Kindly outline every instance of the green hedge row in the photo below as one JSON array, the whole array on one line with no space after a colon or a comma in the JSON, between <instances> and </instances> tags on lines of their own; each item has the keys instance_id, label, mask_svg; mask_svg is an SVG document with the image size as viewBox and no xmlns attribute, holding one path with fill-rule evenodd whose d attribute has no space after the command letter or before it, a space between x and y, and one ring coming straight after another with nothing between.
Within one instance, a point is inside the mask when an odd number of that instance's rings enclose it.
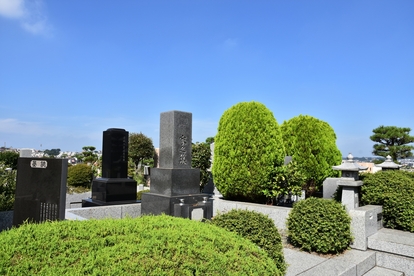
<instances>
[{"instance_id":1,"label":"green hedge row","mask_svg":"<svg viewBox=\"0 0 414 276\"><path fill-rule=\"evenodd\" d=\"M380 171L374 174L364 174L361 178L364 184L361 188L361 203L364 205L383 205L383 218L384 226L388 228L392 228L407 231L414 232L414 173L400 170L389 170L387 171Z\"/></svg>"},{"instance_id":2,"label":"green hedge row","mask_svg":"<svg viewBox=\"0 0 414 276\"><path fill-rule=\"evenodd\" d=\"M201 275L282 275L271 258L254 244L236 234L210 224L185 219L162 215L163 216L145 216L138 218L77 221L48 222L40 224L28 224L0 233L0 243L2 247L0 254L0 275L32 275L36 274L51 275Z\"/></svg>"}]
</instances>

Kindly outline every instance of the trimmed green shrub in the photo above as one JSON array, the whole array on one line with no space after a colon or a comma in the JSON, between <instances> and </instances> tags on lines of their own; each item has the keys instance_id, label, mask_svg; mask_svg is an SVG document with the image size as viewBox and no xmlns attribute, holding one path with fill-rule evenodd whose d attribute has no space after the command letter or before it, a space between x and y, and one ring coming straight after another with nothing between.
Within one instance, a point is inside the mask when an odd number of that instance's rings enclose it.
<instances>
[{"instance_id":1,"label":"trimmed green shrub","mask_svg":"<svg viewBox=\"0 0 414 276\"><path fill-rule=\"evenodd\" d=\"M321 189L324 180L328 177L335 177L339 176L339 172L333 170L331 166L340 165L342 161L342 155L336 145L336 134L330 125L323 121L307 115L300 115L282 123L281 128L286 154L292 157L294 161L298 163L298 168L305 177L304 186L308 196Z\"/></svg>"},{"instance_id":2,"label":"trimmed green shrub","mask_svg":"<svg viewBox=\"0 0 414 276\"><path fill-rule=\"evenodd\" d=\"M265 198L263 192L268 186L268 184L271 180L274 167L283 165L285 153L283 146L282 138L279 126L271 111L262 104L257 102L243 102L237 104L226 110L219 121L218 132L215 137L214 160L212 170L215 185L220 192L225 198L230 199L258 202L263 202Z\"/></svg>"},{"instance_id":3,"label":"trimmed green shrub","mask_svg":"<svg viewBox=\"0 0 414 276\"><path fill-rule=\"evenodd\" d=\"M388 170L386 171L380 171L374 174L363 174L361 178L364 184L361 188L361 203L364 205L383 205L383 219L384 227L397 229L407 231L414 232L414 173L400 170Z\"/></svg>"},{"instance_id":4,"label":"trimmed green shrub","mask_svg":"<svg viewBox=\"0 0 414 276\"><path fill-rule=\"evenodd\" d=\"M16 170L6 171L6 167L4 164L0 163L0 211L8 211L13 209L14 207L15 196L16 184L16 178L17 172Z\"/></svg>"},{"instance_id":5,"label":"trimmed green shrub","mask_svg":"<svg viewBox=\"0 0 414 276\"><path fill-rule=\"evenodd\" d=\"M137 200L141 200L142 199L142 195L143 193L150 192L150 190L142 190L138 192L137 193Z\"/></svg>"},{"instance_id":6,"label":"trimmed green shrub","mask_svg":"<svg viewBox=\"0 0 414 276\"><path fill-rule=\"evenodd\" d=\"M86 164L77 164L77 165L69 167L68 170L68 175L67 184L70 186L78 187L79 186L86 187L86 188L90 187L92 179L93 179L93 172L92 167Z\"/></svg>"},{"instance_id":7,"label":"trimmed green shrub","mask_svg":"<svg viewBox=\"0 0 414 276\"><path fill-rule=\"evenodd\" d=\"M228 275L282 275L277 269L272 259L268 257L266 253L248 240L228 231L212 225L186 219L163 215L161 216L145 216L137 218L73 221L47 222L40 224L28 224L0 233L0 243L2 247L0 254L0 275L8 275L120 275L223 275L224 271Z\"/></svg>"},{"instance_id":8,"label":"trimmed green shrub","mask_svg":"<svg viewBox=\"0 0 414 276\"><path fill-rule=\"evenodd\" d=\"M267 252L268 256L273 259L278 269L284 274L286 271L286 264L284 258L281 237L272 219L265 215L254 211L233 209L230 212L218 215L213 218L212 223L218 226L237 233L243 237L248 239Z\"/></svg>"},{"instance_id":9,"label":"trimmed green shrub","mask_svg":"<svg viewBox=\"0 0 414 276\"><path fill-rule=\"evenodd\" d=\"M325 254L328 253L339 253L347 249L352 239L350 227L351 219L345 210L344 206L334 200L312 197L295 203L287 219L288 235L288 239L291 244L306 251L312 251Z\"/></svg>"}]
</instances>

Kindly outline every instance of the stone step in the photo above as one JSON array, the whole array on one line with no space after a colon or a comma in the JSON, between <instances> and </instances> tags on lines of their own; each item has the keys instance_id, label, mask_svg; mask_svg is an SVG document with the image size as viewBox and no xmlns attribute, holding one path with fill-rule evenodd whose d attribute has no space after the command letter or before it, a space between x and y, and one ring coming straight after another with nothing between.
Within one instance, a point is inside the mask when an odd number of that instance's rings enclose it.
<instances>
[{"instance_id":1,"label":"stone step","mask_svg":"<svg viewBox=\"0 0 414 276\"><path fill-rule=\"evenodd\" d=\"M315 276L313 275L324 276L340 275L347 276L362 276L370 270L376 265L376 259L375 252L368 250L369 251L350 250L342 254L332 258L330 258L319 264L309 269L296 275L307 276Z\"/></svg>"},{"instance_id":2,"label":"stone step","mask_svg":"<svg viewBox=\"0 0 414 276\"><path fill-rule=\"evenodd\" d=\"M377 266L403 272L407 276L414 276L414 233L406 232L398 230L384 228L368 238L368 249L377 251L376 258Z\"/></svg>"},{"instance_id":3,"label":"stone step","mask_svg":"<svg viewBox=\"0 0 414 276\"><path fill-rule=\"evenodd\" d=\"M414 233L406 232L392 229L382 228L376 233L368 237L368 248L373 250L385 252L400 255L402 256L414 258Z\"/></svg>"},{"instance_id":4,"label":"stone step","mask_svg":"<svg viewBox=\"0 0 414 276\"><path fill-rule=\"evenodd\" d=\"M404 273L389 269L381 267L376 266L366 273L365 272L364 276L404 276Z\"/></svg>"}]
</instances>

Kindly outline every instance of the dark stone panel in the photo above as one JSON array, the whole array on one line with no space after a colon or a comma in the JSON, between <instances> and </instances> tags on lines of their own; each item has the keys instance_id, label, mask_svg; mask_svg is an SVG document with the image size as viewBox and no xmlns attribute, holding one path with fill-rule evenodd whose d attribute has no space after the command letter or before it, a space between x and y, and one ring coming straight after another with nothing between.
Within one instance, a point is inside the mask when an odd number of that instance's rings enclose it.
<instances>
[{"instance_id":1,"label":"dark stone panel","mask_svg":"<svg viewBox=\"0 0 414 276\"><path fill-rule=\"evenodd\" d=\"M192 194L200 194L200 189L199 185L200 181L200 169L175 169L155 168L151 169L151 192L154 193L171 196L177 195Z\"/></svg>"},{"instance_id":2,"label":"dark stone panel","mask_svg":"<svg viewBox=\"0 0 414 276\"><path fill-rule=\"evenodd\" d=\"M92 181L92 199L105 202L126 201L136 200L137 188L137 184L135 180L126 178L99 178Z\"/></svg>"},{"instance_id":3,"label":"dark stone panel","mask_svg":"<svg viewBox=\"0 0 414 276\"><path fill-rule=\"evenodd\" d=\"M102 178L127 178L128 160L128 149L129 133L123 129L112 128L103 132L103 142L102 149L103 147L102 157Z\"/></svg>"},{"instance_id":4,"label":"dark stone panel","mask_svg":"<svg viewBox=\"0 0 414 276\"><path fill-rule=\"evenodd\" d=\"M18 160L17 175L16 194L14 207L13 224L15 227L21 224L26 220L36 222L40 222L48 220L63 220L65 216L66 190L67 172L67 165L68 163L66 159L49 159L25 157L20 157Z\"/></svg>"}]
</instances>

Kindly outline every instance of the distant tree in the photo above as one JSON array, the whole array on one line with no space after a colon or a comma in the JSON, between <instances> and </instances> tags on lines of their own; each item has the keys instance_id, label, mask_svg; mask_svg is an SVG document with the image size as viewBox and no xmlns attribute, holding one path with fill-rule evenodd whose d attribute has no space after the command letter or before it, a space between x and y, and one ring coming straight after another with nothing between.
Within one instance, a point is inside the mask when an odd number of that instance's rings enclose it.
<instances>
[{"instance_id":1,"label":"distant tree","mask_svg":"<svg viewBox=\"0 0 414 276\"><path fill-rule=\"evenodd\" d=\"M212 170L215 185L222 195L226 198L259 202L263 202L265 197L263 191L268 185L274 171L274 167L283 165L285 153L281 134L278 123L270 110L262 104L257 102L242 102L233 106L224 112L219 122L218 132L215 138L214 160Z\"/></svg>"},{"instance_id":2,"label":"distant tree","mask_svg":"<svg viewBox=\"0 0 414 276\"><path fill-rule=\"evenodd\" d=\"M138 165L145 159L151 159L153 158L155 153L155 149L153 145L152 139L148 137L141 133L130 133L129 138L129 148L128 152L129 158L131 158L134 163L137 170L138 170Z\"/></svg>"},{"instance_id":3,"label":"distant tree","mask_svg":"<svg viewBox=\"0 0 414 276\"><path fill-rule=\"evenodd\" d=\"M0 162L4 164L7 168L11 168L14 170L18 169L17 168L17 163L19 155L19 153L12 151L3 151L5 152L0 152Z\"/></svg>"},{"instance_id":4,"label":"distant tree","mask_svg":"<svg viewBox=\"0 0 414 276\"><path fill-rule=\"evenodd\" d=\"M385 126L382 125L372 131L375 133L369 138L373 141L378 143L373 146L374 149L372 153L377 156L387 157L389 154L395 163L399 158L405 158L413 156L412 150L414 149L413 145L407 145L414 142L414 136L409 135L411 129L407 127Z\"/></svg>"},{"instance_id":5,"label":"distant tree","mask_svg":"<svg viewBox=\"0 0 414 276\"><path fill-rule=\"evenodd\" d=\"M307 115L300 115L282 123L281 127L286 154L291 157L296 163L297 167L305 177L305 181L303 187L309 196L320 189L324 180L328 177L338 176L338 172L333 170L332 166L341 164L342 160L342 155L336 145L336 135L333 129L328 123Z\"/></svg>"},{"instance_id":6,"label":"distant tree","mask_svg":"<svg viewBox=\"0 0 414 276\"><path fill-rule=\"evenodd\" d=\"M195 168L199 168L200 170L200 190L201 192L206 184L207 184L210 179L211 175L209 171L211 164L211 155L210 144L208 143L194 143L196 144L192 144L192 167Z\"/></svg>"},{"instance_id":7,"label":"distant tree","mask_svg":"<svg viewBox=\"0 0 414 276\"><path fill-rule=\"evenodd\" d=\"M94 163L98 158L97 154L95 152L96 148L93 146L84 146L82 149L82 161L86 163Z\"/></svg>"},{"instance_id":8,"label":"distant tree","mask_svg":"<svg viewBox=\"0 0 414 276\"><path fill-rule=\"evenodd\" d=\"M54 157L58 155L59 155L61 150L59 148L57 149L50 149L50 150L48 149L44 150L44 154L48 155L50 157Z\"/></svg>"},{"instance_id":9,"label":"distant tree","mask_svg":"<svg viewBox=\"0 0 414 276\"><path fill-rule=\"evenodd\" d=\"M205 142L209 144L215 143L214 142L214 137L209 137L207 138L206 138Z\"/></svg>"}]
</instances>

